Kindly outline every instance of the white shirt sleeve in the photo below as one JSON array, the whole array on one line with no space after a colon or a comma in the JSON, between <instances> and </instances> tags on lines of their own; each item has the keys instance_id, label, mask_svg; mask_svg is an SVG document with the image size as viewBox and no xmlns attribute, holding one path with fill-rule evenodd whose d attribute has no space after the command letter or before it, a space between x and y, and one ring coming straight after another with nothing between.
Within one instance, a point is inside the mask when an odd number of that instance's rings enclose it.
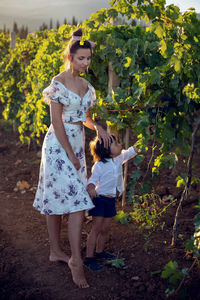
<instances>
[{"instance_id":1,"label":"white shirt sleeve","mask_svg":"<svg viewBox=\"0 0 200 300\"><path fill-rule=\"evenodd\" d=\"M92 173L89 179L88 180L87 185L91 184L95 184L94 185L96 188L98 181L99 183L100 173L100 166L96 163L95 163L92 168Z\"/></svg>"},{"instance_id":2,"label":"white shirt sleeve","mask_svg":"<svg viewBox=\"0 0 200 300\"><path fill-rule=\"evenodd\" d=\"M135 151L133 146L130 147L126 150L122 150L121 155L120 153L119 158L122 164L123 164L129 160L130 159L136 156L137 154Z\"/></svg>"}]
</instances>

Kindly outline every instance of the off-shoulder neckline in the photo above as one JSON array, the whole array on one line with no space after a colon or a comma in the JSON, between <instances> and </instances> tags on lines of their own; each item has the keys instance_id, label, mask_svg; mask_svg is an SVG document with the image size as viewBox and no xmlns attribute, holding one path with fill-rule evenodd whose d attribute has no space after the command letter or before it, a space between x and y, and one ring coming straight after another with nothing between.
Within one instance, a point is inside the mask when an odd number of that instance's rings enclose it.
<instances>
[{"instance_id":1,"label":"off-shoulder neckline","mask_svg":"<svg viewBox=\"0 0 200 300\"><path fill-rule=\"evenodd\" d=\"M78 94L65 86L64 84L57 80L56 80L53 78L52 82L57 82L62 85L65 89L79 97L82 101L86 96L90 90L90 86L91 86L89 82L88 81L88 85L86 86L88 86L88 90L83 97L83 98Z\"/></svg>"}]
</instances>

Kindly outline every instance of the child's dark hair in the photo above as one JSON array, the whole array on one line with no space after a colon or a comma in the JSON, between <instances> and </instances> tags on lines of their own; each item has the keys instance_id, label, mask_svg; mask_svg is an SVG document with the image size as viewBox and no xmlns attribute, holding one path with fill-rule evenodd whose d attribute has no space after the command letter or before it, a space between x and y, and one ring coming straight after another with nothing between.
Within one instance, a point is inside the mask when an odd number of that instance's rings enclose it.
<instances>
[{"instance_id":1,"label":"child's dark hair","mask_svg":"<svg viewBox=\"0 0 200 300\"><path fill-rule=\"evenodd\" d=\"M93 160L94 162L101 161L104 163L106 163L108 158L111 158L111 153L110 146L107 147L109 148L105 148L103 140L102 140L100 144L100 142L98 138L99 137L95 137L95 139L91 141L89 145L90 145L90 150L93 157ZM111 143L116 140L115 136L112 135L113 141L112 139Z\"/></svg>"}]
</instances>

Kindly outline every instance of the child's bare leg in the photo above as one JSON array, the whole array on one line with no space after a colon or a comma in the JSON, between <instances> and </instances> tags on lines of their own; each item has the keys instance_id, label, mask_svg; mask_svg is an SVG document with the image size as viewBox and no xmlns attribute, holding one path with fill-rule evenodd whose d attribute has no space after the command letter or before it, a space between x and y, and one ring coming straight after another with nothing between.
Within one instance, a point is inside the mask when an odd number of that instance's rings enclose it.
<instances>
[{"instance_id":1,"label":"child's bare leg","mask_svg":"<svg viewBox=\"0 0 200 300\"><path fill-rule=\"evenodd\" d=\"M86 257L93 257L94 255L95 248L96 246L96 242L99 234L103 225L104 219L103 217L93 217L92 227L91 231L88 236L87 240L87 244Z\"/></svg>"},{"instance_id":2,"label":"child's bare leg","mask_svg":"<svg viewBox=\"0 0 200 300\"><path fill-rule=\"evenodd\" d=\"M103 218L103 221L101 226L101 230L98 235L96 243L96 252L99 253L103 251L104 249L107 236L110 229L110 225L111 225L112 218Z\"/></svg>"},{"instance_id":3,"label":"child's bare leg","mask_svg":"<svg viewBox=\"0 0 200 300\"><path fill-rule=\"evenodd\" d=\"M72 213L69 215L68 224L68 233L71 250L71 256L68 263L69 267L71 271L73 280L76 285L81 288L85 288L89 287L84 274L83 265L81 257L81 234L82 226L84 211L80 211L78 212Z\"/></svg>"},{"instance_id":4,"label":"child's bare leg","mask_svg":"<svg viewBox=\"0 0 200 300\"><path fill-rule=\"evenodd\" d=\"M67 263L69 259L69 257L64 253L60 247L60 238L61 224L61 220L62 216L60 215L48 215L47 218L47 224L49 236L50 244L50 253L49 260L52 261L63 261Z\"/></svg>"}]
</instances>

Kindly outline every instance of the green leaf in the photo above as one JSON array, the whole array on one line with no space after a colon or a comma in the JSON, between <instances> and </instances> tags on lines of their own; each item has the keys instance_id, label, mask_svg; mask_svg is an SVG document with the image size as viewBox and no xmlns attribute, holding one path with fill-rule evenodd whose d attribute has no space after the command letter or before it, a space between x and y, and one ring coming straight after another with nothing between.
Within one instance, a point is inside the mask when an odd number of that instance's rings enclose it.
<instances>
[{"instance_id":1,"label":"green leaf","mask_svg":"<svg viewBox=\"0 0 200 300\"><path fill-rule=\"evenodd\" d=\"M161 40L160 43L161 44L160 51L163 57L167 58L166 49L167 51L167 45L165 41L163 40Z\"/></svg>"},{"instance_id":2,"label":"green leaf","mask_svg":"<svg viewBox=\"0 0 200 300\"><path fill-rule=\"evenodd\" d=\"M143 156L145 155L140 154L142 155L137 155L134 160L134 165L137 166L143 161L145 157Z\"/></svg>"},{"instance_id":3,"label":"green leaf","mask_svg":"<svg viewBox=\"0 0 200 300\"><path fill-rule=\"evenodd\" d=\"M182 187L186 185L187 175L188 174L182 173L181 175L176 177L176 181L177 181L176 187Z\"/></svg>"},{"instance_id":4,"label":"green leaf","mask_svg":"<svg viewBox=\"0 0 200 300\"><path fill-rule=\"evenodd\" d=\"M152 184L148 181L146 181L141 184L143 185L139 187L139 191L143 194L147 194L152 188Z\"/></svg>"},{"instance_id":5,"label":"green leaf","mask_svg":"<svg viewBox=\"0 0 200 300\"><path fill-rule=\"evenodd\" d=\"M194 218L195 232L200 232L200 216L198 213Z\"/></svg>"},{"instance_id":6,"label":"green leaf","mask_svg":"<svg viewBox=\"0 0 200 300\"><path fill-rule=\"evenodd\" d=\"M185 250L190 251L194 249L194 237L192 237L186 241L185 246Z\"/></svg>"},{"instance_id":7,"label":"green leaf","mask_svg":"<svg viewBox=\"0 0 200 300\"><path fill-rule=\"evenodd\" d=\"M122 210L118 211L117 210L117 214L114 218L115 221L118 222L119 222L124 225L128 225L128 221L129 222L131 218L128 213L126 213Z\"/></svg>"},{"instance_id":8,"label":"green leaf","mask_svg":"<svg viewBox=\"0 0 200 300\"><path fill-rule=\"evenodd\" d=\"M189 276L189 271L188 273L189 269L186 267L182 269L181 272L184 276Z\"/></svg>"},{"instance_id":9,"label":"green leaf","mask_svg":"<svg viewBox=\"0 0 200 300\"><path fill-rule=\"evenodd\" d=\"M117 10L113 8L109 8L107 12L109 17L115 18L119 15L118 14Z\"/></svg>"},{"instance_id":10,"label":"green leaf","mask_svg":"<svg viewBox=\"0 0 200 300\"><path fill-rule=\"evenodd\" d=\"M168 287L165 291L166 296L168 297L174 293L175 289L176 288L174 288L170 286L171 287Z\"/></svg>"},{"instance_id":11,"label":"green leaf","mask_svg":"<svg viewBox=\"0 0 200 300\"><path fill-rule=\"evenodd\" d=\"M181 65L182 67L181 62L176 56L172 56L171 61L171 62L174 67L175 71L179 73L181 70Z\"/></svg>"},{"instance_id":12,"label":"green leaf","mask_svg":"<svg viewBox=\"0 0 200 300\"><path fill-rule=\"evenodd\" d=\"M151 275L155 275L161 273L161 270L158 270L151 272Z\"/></svg>"},{"instance_id":13,"label":"green leaf","mask_svg":"<svg viewBox=\"0 0 200 300\"><path fill-rule=\"evenodd\" d=\"M168 278L173 274L174 274L175 271L177 271L178 265L176 261L169 261L168 264L165 265L164 269L161 274L161 278Z\"/></svg>"},{"instance_id":14,"label":"green leaf","mask_svg":"<svg viewBox=\"0 0 200 300\"><path fill-rule=\"evenodd\" d=\"M140 178L141 174L140 170L134 170L131 175L132 180L133 179L137 179L136 180Z\"/></svg>"},{"instance_id":15,"label":"green leaf","mask_svg":"<svg viewBox=\"0 0 200 300\"><path fill-rule=\"evenodd\" d=\"M161 39L163 38L164 31L162 27L160 26L162 25L156 24L155 29L154 31L157 36Z\"/></svg>"},{"instance_id":16,"label":"green leaf","mask_svg":"<svg viewBox=\"0 0 200 300\"><path fill-rule=\"evenodd\" d=\"M150 80L152 84L156 84L155 83L159 85L160 83L161 75L159 70L157 69L155 69L151 71L151 79Z\"/></svg>"},{"instance_id":17,"label":"green leaf","mask_svg":"<svg viewBox=\"0 0 200 300\"><path fill-rule=\"evenodd\" d=\"M124 266L125 266L125 262L123 261L126 259L122 258L121 259L107 260L107 262L105 263L109 264L114 267L119 269L120 268Z\"/></svg>"},{"instance_id":18,"label":"green leaf","mask_svg":"<svg viewBox=\"0 0 200 300\"><path fill-rule=\"evenodd\" d=\"M180 282L181 278L182 277L180 272L179 271L175 271L177 272L173 272L175 273L171 275L169 279L169 282L175 285L176 285Z\"/></svg>"},{"instance_id":19,"label":"green leaf","mask_svg":"<svg viewBox=\"0 0 200 300\"><path fill-rule=\"evenodd\" d=\"M130 57L126 57L126 61L128 61L123 65L127 68L129 68L131 64L132 60Z\"/></svg>"}]
</instances>

